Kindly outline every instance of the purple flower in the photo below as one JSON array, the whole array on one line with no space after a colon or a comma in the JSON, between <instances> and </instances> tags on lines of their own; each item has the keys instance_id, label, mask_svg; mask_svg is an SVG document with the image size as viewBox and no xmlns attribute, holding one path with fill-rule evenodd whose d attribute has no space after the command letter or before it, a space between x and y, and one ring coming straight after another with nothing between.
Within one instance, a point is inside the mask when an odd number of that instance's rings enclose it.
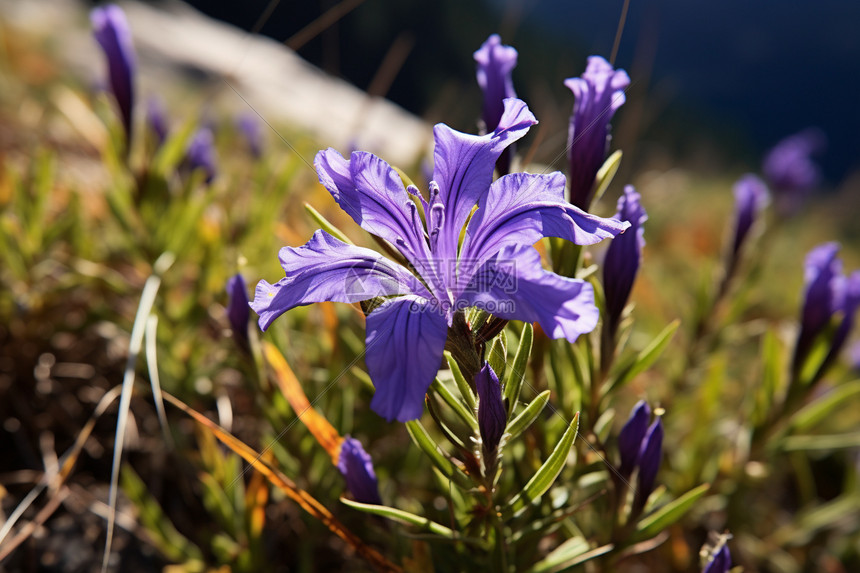
<instances>
[{"instance_id":1,"label":"purple flower","mask_svg":"<svg viewBox=\"0 0 860 573\"><path fill-rule=\"evenodd\" d=\"M794 351L793 366L796 373L800 369L813 347L817 337L824 333L837 313L842 317L831 339L828 355L819 371L819 376L838 354L847 339L854 322L854 316L860 303L860 270L845 278L842 269L842 262L837 256L839 245L833 241L819 246L810 251L805 262L805 289L800 331Z\"/></svg>"},{"instance_id":2,"label":"purple flower","mask_svg":"<svg viewBox=\"0 0 860 573\"><path fill-rule=\"evenodd\" d=\"M134 102L134 92L133 79L135 68L135 58L130 29L124 13L120 7L112 4L93 9L90 14L90 18L95 38L100 45L107 58L110 86L118 105L126 136L127 149L131 140L132 128L132 113Z\"/></svg>"},{"instance_id":3,"label":"purple flower","mask_svg":"<svg viewBox=\"0 0 860 573\"><path fill-rule=\"evenodd\" d=\"M513 70L517 63L517 52L513 47L502 45L499 35L493 33L482 45L480 49L475 52L473 56L477 64L477 80L484 97L482 117L486 133L496 130L504 110L503 99L516 97L511 76ZM498 171L503 175L509 173L510 159L513 154L513 145L504 150L497 163Z\"/></svg>"},{"instance_id":4,"label":"purple flower","mask_svg":"<svg viewBox=\"0 0 860 573\"><path fill-rule=\"evenodd\" d=\"M653 490L662 457L663 428L661 418L657 417L648 430L641 444L638 456L638 464L639 468L636 498L640 507L644 506L646 500Z\"/></svg>"},{"instance_id":5,"label":"purple flower","mask_svg":"<svg viewBox=\"0 0 860 573\"><path fill-rule=\"evenodd\" d=\"M359 441L347 435L342 442L338 463L338 468L346 480L347 487L355 500L362 503L381 505L382 501L378 489L378 483L371 459Z\"/></svg>"},{"instance_id":6,"label":"purple flower","mask_svg":"<svg viewBox=\"0 0 860 573\"><path fill-rule=\"evenodd\" d=\"M727 544L723 544L712 556L703 569L703 573L728 573L731 567L731 556Z\"/></svg>"},{"instance_id":7,"label":"purple flower","mask_svg":"<svg viewBox=\"0 0 860 573\"><path fill-rule=\"evenodd\" d=\"M253 157L258 158L262 156L263 148L263 134L259 118L255 113L247 112L240 115L237 121L237 126L245 138L249 149Z\"/></svg>"},{"instance_id":8,"label":"purple flower","mask_svg":"<svg viewBox=\"0 0 860 573\"><path fill-rule=\"evenodd\" d=\"M187 148L185 161L189 169L193 170L200 169L205 173L206 183L211 183L217 173L216 165L217 161L214 144L214 136L211 129L207 127L201 127L193 136Z\"/></svg>"},{"instance_id":9,"label":"purple flower","mask_svg":"<svg viewBox=\"0 0 860 573\"><path fill-rule=\"evenodd\" d=\"M634 407L628 420L623 427L618 438L618 447L621 460L619 471L620 476L626 483L633 473L634 469L638 468L636 492L634 498L634 507L637 512L641 510L654 488L655 481L662 457L663 428L661 419L659 415L649 427L651 411L646 402L641 399Z\"/></svg>"},{"instance_id":10,"label":"purple flower","mask_svg":"<svg viewBox=\"0 0 860 573\"><path fill-rule=\"evenodd\" d=\"M748 174L740 178L733 187L735 198L735 214L736 218L733 244L731 254L735 261L746 237L761 212L766 206L769 200L769 195L767 187L763 181L754 175Z\"/></svg>"},{"instance_id":11,"label":"purple flower","mask_svg":"<svg viewBox=\"0 0 860 573\"><path fill-rule=\"evenodd\" d=\"M483 449L486 454L495 452L505 431L507 420L506 410L503 401L499 378L487 362L474 378L479 399L478 410L478 420Z\"/></svg>"},{"instance_id":12,"label":"purple flower","mask_svg":"<svg viewBox=\"0 0 860 573\"><path fill-rule=\"evenodd\" d=\"M610 122L615 112L625 101L624 91L631 82L625 70L616 70L604 58L597 56L590 56L586 69L581 78L568 78L564 83L574 93L575 101L569 127L568 148L570 167L570 202L584 210L588 210L592 201L596 174L606 158L610 139Z\"/></svg>"},{"instance_id":13,"label":"purple flower","mask_svg":"<svg viewBox=\"0 0 860 573\"><path fill-rule=\"evenodd\" d=\"M477 64L477 81L484 95L483 114L482 118L487 132L493 132L498 125L504 110L503 99L516 97L511 75L517 63L518 52L511 46L502 45L499 35L493 34L482 44L481 48L474 53L473 57Z\"/></svg>"},{"instance_id":14,"label":"purple flower","mask_svg":"<svg viewBox=\"0 0 860 573\"><path fill-rule=\"evenodd\" d=\"M393 245L409 264L408 268L392 262L369 249L348 245L319 230L304 247L280 249L280 260L287 276L274 285L260 280L252 306L264 331L280 315L293 307L323 301L355 302L386 296L367 316L366 365L377 390L370 407L385 418L406 421L418 418L423 410L424 396L438 369L454 314L474 305L502 318L538 322L550 337L572 340L596 327L597 316L591 286L583 281L565 278L544 270L533 244L544 236L556 236L582 244L592 244L622 232L630 224L590 215L564 201L564 177L559 173L547 175L511 174L492 182L494 164L506 146L523 136L537 121L522 101L507 98L499 127L485 136L465 135L439 123L435 128L435 167L428 200L421 197L427 228L409 194L421 196L414 186L407 191L397 173L384 161L367 152L353 152L348 160L332 149L319 152L314 163L322 184L362 228ZM471 214L462 245L458 239Z\"/></svg>"},{"instance_id":15,"label":"purple flower","mask_svg":"<svg viewBox=\"0 0 860 573\"><path fill-rule=\"evenodd\" d=\"M618 447L621 459L620 473L626 478L630 477L638 462L639 454L648 426L651 416L651 411L645 400L640 400L634 407L618 438Z\"/></svg>"},{"instance_id":16,"label":"purple flower","mask_svg":"<svg viewBox=\"0 0 860 573\"><path fill-rule=\"evenodd\" d=\"M762 170L766 180L773 191L778 209L785 214L792 214L798 210L803 200L819 182L821 177L819 168L812 160L811 156L825 148L826 138L822 132L813 127L781 140L767 153L763 162Z\"/></svg>"},{"instance_id":17,"label":"purple flower","mask_svg":"<svg viewBox=\"0 0 860 573\"><path fill-rule=\"evenodd\" d=\"M640 202L641 197L632 186L627 185L618 201L616 218L622 221L628 221L631 225L629 230L612 240L607 251L603 267L604 286L607 314L607 326L613 335L617 330L623 310L626 305L641 262L642 250L645 244L643 224L647 219L647 215Z\"/></svg>"},{"instance_id":18,"label":"purple flower","mask_svg":"<svg viewBox=\"0 0 860 573\"><path fill-rule=\"evenodd\" d=\"M161 100L156 97L150 97L147 101L147 105L146 114L147 124L150 128L156 139L156 149L162 146L168 135L169 131L167 116L165 109Z\"/></svg>"},{"instance_id":19,"label":"purple flower","mask_svg":"<svg viewBox=\"0 0 860 573\"><path fill-rule=\"evenodd\" d=\"M235 338L243 345L247 345L248 341L248 323L250 316L250 310L246 284L241 274L236 274L227 281L226 289L228 297L227 315Z\"/></svg>"}]
</instances>

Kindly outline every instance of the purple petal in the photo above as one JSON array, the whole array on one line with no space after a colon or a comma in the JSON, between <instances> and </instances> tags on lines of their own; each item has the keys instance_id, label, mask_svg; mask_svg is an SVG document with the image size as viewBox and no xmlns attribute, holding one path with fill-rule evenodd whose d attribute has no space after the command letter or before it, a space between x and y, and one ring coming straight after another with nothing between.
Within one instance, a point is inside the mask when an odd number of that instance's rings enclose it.
<instances>
[{"instance_id":1,"label":"purple petal","mask_svg":"<svg viewBox=\"0 0 860 573\"><path fill-rule=\"evenodd\" d=\"M202 127L193 136L187 148L185 162L191 170L201 169L205 175L207 184L211 182L217 174L217 161L214 143L214 136L212 130L207 127Z\"/></svg>"},{"instance_id":2,"label":"purple petal","mask_svg":"<svg viewBox=\"0 0 860 573\"><path fill-rule=\"evenodd\" d=\"M366 361L368 371L376 389L371 405L372 410L390 421L394 419L404 422L419 418L423 411L424 397L440 366L447 337L448 324L445 317L425 299L414 296L405 296L386 301L367 316Z\"/></svg>"},{"instance_id":3,"label":"purple petal","mask_svg":"<svg viewBox=\"0 0 860 573\"><path fill-rule=\"evenodd\" d=\"M258 313L260 329L266 330L275 318L294 307L316 302L331 301L353 303L377 297L409 293L430 296L417 279L404 268L389 261L370 249L349 245L332 237L319 229L304 246L296 248L283 247L278 255L287 276L274 285L262 280L258 283L251 308Z\"/></svg>"},{"instance_id":4,"label":"purple petal","mask_svg":"<svg viewBox=\"0 0 860 573\"><path fill-rule=\"evenodd\" d=\"M493 34L482 44L481 48L474 53L474 59L477 64L477 81L484 95L483 120L487 131L494 131L498 125L504 110L503 99L516 97L511 76L513 70L517 63L517 50L510 46L503 45L499 35Z\"/></svg>"},{"instance_id":5,"label":"purple petal","mask_svg":"<svg viewBox=\"0 0 860 573\"><path fill-rule=\"evenodd\" d=\"M731 566L731 556L727 544L723 544L713 557L709 563L707 563L703 570L703 573L728 573Z\"/></svg>"},{"instance_id":6,"label":"purple petal","mask_svg":"<svg viewBox=\"0 0 860 573\"><path fill-rule=\"evenodd\" d=\"M347 487L355 500L362 503L381 505L382 501L378 489L378 482L371 458L364 449L359 441L347 435L342 443L338 463L338 468L346 480Z\"/></svg>"},{"instance_id":7,"label":"purple petal","mask_svg":"<svg viewBox=\"0 0 860 573\"><path fill-rule=\"evenodd\" d=\"M488 261L476 272L458 300L457 306L476 306L502 318L527 322L538 322L547 335L554 339L563 337L573 343L579 335L592 331L596 326L599 314L594 304L594 294L591 285L582 280L563 277L542 269L539 255L533 247L521 249L506 249Z\"/></svg>"},{"instance_id":8,"label":"purple petal","mask_svg":"<svg viewBox=\"0 0 860 573\"><path fill-rule=\"evenodd\" d=\"M638 458L639 471L636 496L642 507L654 488L656 477L661 463L662 453L663 429L660 417L650 426L642 442Z\"/></svg>"},{"instance_id":9,"label":"purple petal","mask_svg":"<svg viewBox=\"0 0 860 573\"><path fill-rule=\"evenodd\" d=\"M250 316L250 310L246 284L241 274L236 274L227 281L226 289L228 294L228 298L227 315L235 338L243 343L247 343L248 335L248 323Z\"/></svg>"},{"instance_id":10,"label":"purple petal","mask_svg":"<svg viewBox=\"0 0 860 573\"><path fill-rule=\"evenodd\" d=\"M459 236L473 207L487 192L492 181L494 166L501 153L507 146L524 136L530 127L538 122L522 100L509 98L504 101L504 112L498 126L492 133L482 136L470 135L458 132L443 124L437 124L434 129L435 144L434 159L434 179L440 189L440 198L444 208L444 217L439 233L436 254L442 260L456 261Z\"/></svg>"},{"instance_id":11,"label":"purple petal","mask_svg":"<svg viewBox=\"0 0 860 573\"><path fill-rule=\"evenodd\" d=\"M615 112L625 101L624 91L631 82L625 70L615 70L604 58L597 56L590 56L586 69L581 78L572 78L565 80L565 85L574 93L575 101L570 121L568 142L570 169L570 191L571 203L585 210L589 209L593 194L595 178L598 171L605 159L609 144L609 124Z\"/></svg>"},{"instance_id":12,"label":"purple petal","mask_svg":"<svg viewBox=\"0 0 860 573\"><path fill-rule=\"evenodd\" d=\"M498 446L506 428L507 420L506 410L502 398L502 393L499 378L487 362L475 376L475 383L479 399L478 410L478 420L483 450L487 452L494 452Z\"/></svg>"},{"instance_id":13,"label":"purple petal","mask_svg":"<svg viewBox=\"0 0 860 573\"><path fill-rule=\"evenodd\" d=\"M736 220L734 238L732 250L733 256L737 256L743 243L753 224L769 201L769 195L767 187L763 181L754 175L748 174L738 180L733 189L735 197L735 216Z\"/></svg>"},{"instance_id":14,"label":"purple petal","mask_svg":"<svg viewBox=\"0 0 860 573\"><path fill-rule=\"evenodd\" d=\"M631 225L627 222L602 218L585 212L564 200L564 177L559 171L548 175L537 175L516 173L505 176L494 182L469 223L461 254L461 271L468 277L469 265L476 268L490 257L509 246L530 246L545 236L559 237L581 245L589 245L617 235Z\"/></svg>"},{"instance_id":15,"label":"purple petal","mask_svg":"<svg viewBox=\"0 0 860 573\"><path fill-rule=\"evenodd\" d=\"M844 289L844 279L842 273L842 262L836 257L840 246L833 241L819 246L810 251L806 258L805 265L805 289L801 328L797 346L807 350L812 341L827 325L833 314L842 304Z\"/></svg>"},{"instance_id":16,"label":"purple petal","mask_svg":"<svg viewBox=\"0 0 860 573\"><path fill-rule=\"evenodd\" d=\"M820 172L818 167L812 160L811 156L825 147L826 139L822 131L811 128L781 140L767 153L763 162L762 170L768 182L777 194L802 194L808 191L817 184L820 178Z\"/></svg>"},{"instance_id":17,"label":"purple petal","mask_svg":"<svg viewBox=\"0 0 860 573\"><path fill-rule=\"evenodd\" d=\"M645 400L640 400L634 407L627 421L619 434L618 441L618 447L621 459L620 472L625 478L629 478L635 467L638 459L640 448L646 433L651 416L651 411Z\"/></svg>"},{"instance_id":18,"label":"purple petal","mask_svg":"<svg viewBox=\"0 0 860 573\"><path fill-rule=\"evenodd\" d=\"M125 14L120 7L111 4L91 10L90 18L95 38L107 57L110 86L119 107L122 121L125 130L127 143L131 141L132 127L132 113L134 101L134 89L133 82L135 70L135 58L130 29Z\"/></svg>"},{"instance_id":19,"label":"purple petal","mask_svg":"<svg viewBox=\"0 0 860 573\"><path fill-rule=\"evenodd\" d=\"M368 152L353 152L349 161L333 149L318 152L314 162L321 184L329 191L340 206L347 213L365 230L392 243L414 265L422 271L431 258L424 231L416 206L409 196L399 176L385 161Z\"/></svg>"},{"instance_id":20,"label":"purple petal","mask_svg":"<svg viewBox=\"0 0 860 573\"><path fill-rule=\"evenodd\" d=\"M254 158L258 158L262 156L263 150L263 135L261 121L258 115L253 112L245 112L240 115L236 121L237 126L247 142L249 151Z\"/></svg>"},{"instance_id":21,"label":"purple petal","mask_svg":"<svg viewBox=\"0 0 860 573\"><path fill-rule=\"evenodd\" d=\"M607 251L603 266L604 288L607 313L607 324L611 332L616 332L624 308L628 300L641 262L642 250L644 246L644 223L647 219L647 215L640 202L641 197L632 186L627 185L618 202L616 219L630 223L632 227L612 240Z\"/></svg>"}]
</instances>

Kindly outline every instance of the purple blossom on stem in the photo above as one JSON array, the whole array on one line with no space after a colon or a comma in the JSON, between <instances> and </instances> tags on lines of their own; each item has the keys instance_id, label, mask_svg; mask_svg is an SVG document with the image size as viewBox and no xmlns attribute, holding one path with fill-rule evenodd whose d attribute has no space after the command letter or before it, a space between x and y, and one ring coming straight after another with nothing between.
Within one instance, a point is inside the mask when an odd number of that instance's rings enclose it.
<instances>
[{"instance_id":1,"label":"purple blossom on stem","mask_svg":"<svg viewBox=\"0 0 860 573\"><path fill-rule=\"evenodd\" d=\"M246 284L244 279L241 274L236 274L227 281L226 288L228 296L227 314L234 337L245 347L248 343L248 324L250 316L250 310Z\"/></svg>"},{"instance_id":2,"label":"purple blossom on stem","mask_svg":"<svg viewBox=\"0 0 860 573\"><path fill-rule=\"evenodd\" d=\"M193 135L186 151L186 156L185 161L188 167L192 170L200 169L204 172L206 183L211 183L217 173L217 161L214 143L214 136L212 130L207 127L202 127Z\"/></svg>"},{"instance_id":3,"label":"purple blossom on stem","mask_svg":"<svg viewBox=\"0 0 860 573\"><path fill-rule=\"evenodd\" d=\"M507 415L502 396L501 386L497 375L486 361L484 365L475 378L476 387L479 399L478 408L478 422L482 443L482 447L486 455L495 452L505 431L507 422Z\"/></svg>"},{"instance_id":4,"label":"purple blossom on stem","mask_svg":"<svg viewBox=\"0 0 860 573\"><path fill-rule=\"evenodd\" d=\"M493 132L498 125L504 110L503 99L516 97L512 79L512 71L516 67L518 54L516 50L510 46L503 45L499 35L493 33L482 45L480 49L475 52L473 56L477 66L477 80L484 96L482 116L485 132ZM514 147L512 144L509 148L505 149L497 162L497 167L501 175L508 174L510 167L510 159L514 152Z\"/></svg>"},{"instance_id":5,"label":"purple blossom on stem","mask_svg":"<svg viewBox=\"0 0 860 573\"><path fill-rule=\"evenodd\" d=\"M812 155L821 151L826 146L826 138L820 130L811 128L785 138L779 142L766 154L762 167L763 173L777 200L777 205L782 211L790 213L797 210L805 196L819 183L821 176L819 168L812 159Z\"/></svg>"},{"instance_id":6,"label":"purple blossom on stem","mask_svg":"<svg viewBox=\"0 0 860 573\"><path fill-rule=\"evenodd\" d=\"M606 157L610 140L610 122L616 111L625 101L624 90L629 86L630 80L625 70L616 70L603 57L591 56L582 77L565 79L565 85L574 93L575 101L569 127L568 152L570 167L570 202L584 210L588 210L593 198L595 178Z\"/></svg>"},{"instance_id":7,"label":"purple blossom on stem","mask_svg":"<svg viewBox=\"0 0 860 573\"><path fill-rule=\"evenodd\" d=\"M438 369L454 314L470 307L482 308L501 318L540 323L547 335L572 341L595 328L598 316L591 286L585 281L561 277L542 268L534 243L547 235L589 245L621 233L630 224L588 214L564 201L564 177L559 173L545 175L511 174L492 182L494 164L503 150L537 122L522 100L507 99L503 116L494 132L483 136L467 135L440 124L435 127L435 167L428 200L421 197L427 228L409 194L420 196L418 188L406 189L398 175L386 162L369 153L355 151L348 160L332 149L319 152L314 163L321 182L339 204L363 229L393 245L410 265L408 269L368 249L346 244L319 230L304 247L280 249L280 260L286 276L275 285L260 280L252 307L260 315L259 326L265 331L274 319L293 307L323 301L356 302L387 296L367 317L366 365L377 390L370 407L385 418L407 421L421 416L425 394ZM471 214L462 245L458 239Z\"/></svg>"},{"instance_id":8,"label":"purple blossom on stem","mask_svg":"<svg viewBox=\"0 0 860 573\"><path fill-rule=\"evenodd\" d=\"M656 478L662 458L662 442L664 433L661 418L657 417L648 430L641 444L638 460L639 471L637 483L636 502L639 507L643 507L654 488Z\"/></svg>"},{"instance_id":9,"label":"purple blossom on stem","mask_svg":"<svg viewBox=\"0 0 860 573\"><path fill-rule=\"evenodd\" d=\"M723 544L713 555L703 569L703 573L728 573L731 567L731 556L727 544Z\"/></svg>"},{"instance_id":10,"label":"purple blossom on stem","mask_svg":"<svg viewBox=\"0 0 860 573\"><path fill-rule=\"evenodd\" d=\"M848 277L844 277L842 262L837 256L839 248L838 243L829 242L812 249L807 256L805 263L805 288L800 330L794 351L793 366L795 373L799 372L813 347L817 337L823 334L835 316L839 315L841 319L829 343L830 347L827 355L816 376L816 380L837 356L846 341L854 322L854 316L860 304L860 271L856 271Z\"/></svg>"},{"instance_id":11,"label":"purple blossom on stem","mask_svg":"<svg viewBox=\"0 0 860 573\"><path fill-rule=\"evenodd\" d=\"M130 145L132 130L132 112L134 104L134 90L135 56L132 41L130 28L123 10L118 6L111 4L92 9L90 18L95 38L101 47L107 58L110 87L118 105L126 137L126 149Z\"/></svg>"},{"instance_id":12,"label":"purple blossom on stem","mask_svg":"<svg viewBox=\"0 0 860 573\"><path fill-rule=\"evenodd\" d=\"M618 447L621 459L620 472L625 478L630 478L637 464L642 443L646 434L651 416L651 409L644 400L640 400L634 407L618 438Z\"/></svg>"},{"instance_id":13,"label":"purple blossom on stem","mask_svg":"<svg viewBox=\"0 0 860 573\"><path fill-rule=\"evenodd\" d=\"M769 195L767 187L761 179L750 173L740 178L734 186L733 190L735 198L735 229L731 255L733 261L737 259L738 254L750 230L760 214L769 202Z\"/></svg>"},{"instance_id":14,"label":"purple blossom on stem","mask_svg":"<svg viewBox=\"0 0 860 573\"><path fill-rule=\"evenodd\" d=\"M338 468L346 480L347 487L355 500L362 503L381 505L382 501L378 489L378 481L373 466L371 458L364 449L359 441L347 435L342 442L338 463Z\"/></svg>"},{"instance_id":15,"label":"purple blossom on stem","mask_svg":"<svg viewBox=\"0 0 860 573\"><path fill-rule=\"evenodd\" d=\"M644 235L644 224L647 219L647 214L640 202L641 197L632 186L627 185L618 201L616 219L629 222L631 226L629 230L612 240L607 251L603 266L604 288L607 313L607 326L612 336L617 331L624 308L627 304L641 262L642 250L645 244Z\"/></svg>"},{"instance_id":16,"label":"purple blossom on stem","mask_svg":"<svg viewBox=\"0 0 860 573\"><path fill-rule=\"evenodd\" d=\"M254 158L261 158L263 151L263 134L260 120L256 113L250 112L245 112L239 116L236 123L239 130L243 135L248 145L248 148Z\"/></svg>"}]
</instances>

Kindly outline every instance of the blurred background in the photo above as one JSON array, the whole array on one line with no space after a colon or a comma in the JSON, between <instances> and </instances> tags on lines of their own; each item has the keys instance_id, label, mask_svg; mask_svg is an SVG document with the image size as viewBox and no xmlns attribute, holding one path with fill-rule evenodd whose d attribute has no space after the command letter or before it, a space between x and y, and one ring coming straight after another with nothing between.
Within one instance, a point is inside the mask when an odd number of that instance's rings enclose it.
<instances>
[{"instance_id":1,"label":"blurred background","mask_svg":"<svg viewBox=\"0 0 860 573\"><path fill-rule=\"evenodd\" d=\"M839 0L788 0L777 5L730 0L723 2L693 3L680 0L630 1L615 64L628 70L633 80L626 107L619 112L616 144L631 158L641 160L650 153L669 152L675 162L692 160L718 168L729 162L743 162L755 166L763 151L786 135L814 125L825 132L830 145L820 159L827 179L834 186L860 167L860 125L854 108L860 58L859 3ZM519 49L519 64L513 75L518 94L533 106L571 106L573 97L561 86L564 79L582 73L587 55L611 56L625 0L543 0L404 2L390 0L294 2L271 0L250 0L239 4L226 0L190 0L190 4L209 15L247 30L254 30L297 47L300 56L363 89L380 92L404 108L433 122L443 120L467 130L479 115L480 96L470 55L490 33L500 33L503 41ZM337 5L346 15L306 42L299 35L307 25ZM384 62L389 66L384 79L378 76Z\"/></svg>"}]
</instances>

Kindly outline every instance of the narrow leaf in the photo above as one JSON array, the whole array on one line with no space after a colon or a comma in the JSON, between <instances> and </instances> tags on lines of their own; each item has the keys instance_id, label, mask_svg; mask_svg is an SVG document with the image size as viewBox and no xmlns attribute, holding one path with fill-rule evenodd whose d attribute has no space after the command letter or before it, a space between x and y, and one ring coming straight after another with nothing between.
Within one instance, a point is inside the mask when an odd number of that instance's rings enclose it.
<instances>
[{"instance_id":1,"label":"narrow leaf","mask_svg":"<svg viewBox=\"0 0 860 573\"><path fill-rule=\"evenodd\" d=\"M516 515L526 508L529 504L538 499L551 487L563 468L578 431L579 419L579 412L577 412L560 440L550 455L544 463L526 484L521 492L516 495L510 502L508 511Z\"/></svg>"},{"instance_id":2,"label":"narrow leaf","mask_svg":"<svg viewBox=\"0 0 860 573\"><path fill-rule=\"evenodd\" d=\"M463 488L470 489L472 485L467 476L444 455L441 452L439 448L418 420L413 420L405 423L408 432L413 441L430 459L435 466L448 478L454 481Z\"/></svg>"},{"instance_id":3,"label":"narrow leaf","mask_svg":"<svg viewBox=\"0 0 860 573\"><path fill-rule=\"evenodd\" d=\"M363 512L377 515L402 523L415 526L422 530L433 534L452 539L459 538L459 535L451 529L426 518L398 509L380 505L368 504L358 502L341 497L340 501L346 505Z\"/></svg>"},{"instance_id":4,"label":"narrow leaf","mask_svg":"<svg viewBox=\"0 0 860 573\"><path fill-rule=\"evenodd\" d=\"M533 337L533 326L529 323L525 323L523 329L518 347L513 362L511 371L504 389L504 397L507 401L508 405L508 417L512 417L523 385L528 361L532 349Z\"/></svg>"},{"instance_id":5,"label":"narrow leaf","mask_svg":"<svg viewBox=\"0 0 860 573\"><path fill-rule=\"evenodd\" d=\"M459 366L456 361L449 352L445 351L445 357L455 382L468 408L473 412L477 410L477 403L475 395L471 387L465 378Z\"/></svg>"},{"instance_id":6,"label":"narrow leaf","mask_svg":"<svg viewBox=\"0 0 860 573\"><path fill-rule=\"evenodd\" d=\"M327 219L313 207L309 204L305 202L304 208L314 221L325 231L337 239L345 243L352 245L353 243L342 231Z\"/></svg>"},{"instance_id":7,"label":"narrow leaf","mask_svg":"<svg viewBox=\"0 0 860 573\"><path fill-rule=\"evenodd\" d=\"M615 380L608 386L610 390L621 387L633 379L637 375L651 367L654 363L661 355L668 345L680 324L680 320L676 319L654 338L650 344L638 354L633 364L617 376Z\"/></svg>"},{"instance_id":8,"label":"narrow leaf","mask_svg":"<svg viewBox=\"0 0 860 573\"><path fill-rule=\"evenodd\" d=\"M474 410L470 411L461 400L459 400L443 382L436 378L431 385L431 387L456 414L468 425L474 430L478 430L478 423L474 414Z\"/></svg>"},{"instance_id":9,"label":"narrow leaf","mask_svg":"<svg viewBox=\"0 0 860 573\"><path fill-rule=\"evenodd\" d=\"M509 422L506 429L506 433L510 434L510 439L515 438L531 425L537 418L543 410L548 401L551 391L546 389L531 401L522 412Z\"/></svg>"},{"instance_id":10,"label":"narrow leaf","mask_svg":"<svg viewBox=\"0 0 860 573\"><path fill-rule=\"evenodd\" d=\"M682 518L685 513L692 507L694 503L704 495L710 489L710 484L702 484L673 501L664 506L638 523L636 537L638 539L647 539L653 537Z\"/></svg>"}]
</instances>

